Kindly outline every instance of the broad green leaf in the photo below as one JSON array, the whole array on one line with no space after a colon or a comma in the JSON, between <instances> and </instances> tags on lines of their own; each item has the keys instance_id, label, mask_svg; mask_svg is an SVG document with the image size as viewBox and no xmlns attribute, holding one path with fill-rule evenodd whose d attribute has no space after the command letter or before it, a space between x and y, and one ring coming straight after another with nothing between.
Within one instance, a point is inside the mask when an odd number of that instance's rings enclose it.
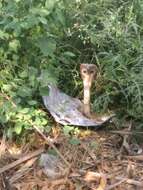
<instances>
[{"instance_id":1,"label":"broad green leaf","mask_svg":"<svg viewBox=\"0 0 143 190\"><path fill-rule=\"evenodd\" d=\"M25 70L18 75L22 78L26 78L28 75L28 74L27 70Z\"/></svg>"},{"instance_id":2,"label":"broad green leaf","mask_svg":"<svg viewBox=\"0 0 143 190\"><path fill-rule=\"evenodd\" d=\"M19 111L19 112L25 114L29 112L29 108L24 108Z\"/></svg>"},{"instance_id":3,"label":"broad green leaf","mask_svg":"<svg viewBox=\"0 0 143 190\"><path fill-rule=\"evenodd\" d=\"M8 84L4 84L2 87L3 90L7 92L11 90L12 88L12 86Z\"/></svg>"},{"instance_id":4,"label":"broad green leaf","mask_svg":"<svg viewBox=\"0 0 143 190\"><path fill-rule=\"evenodd\" d=\"M6 116L4 114L0 114L0 123L4 123L3 124L7 122L8 121Z\"/></svg>"},{"instance_id":5,"label":"broad green leaf","mask_svg":"<svg viewBox=\"0 0 143 190\"><path fill-rule=\"evenodd\" d=\"M48 133L50 132L52 127L48 125L47 127L47 124L44 128L45 132Z\"/></svg>"},{"instance_id":6,"label":"broad green leaf","mask_svg":"<svg viewBox=\"0 0 143 190\"><path fill-rule=\"evenodd\" d=\"M17 52L17 51L20 46L20 42L19 41L15 39L16 40L13 40L9 42L9 46L10 50L14 50L13 51Z\"/></svg>"},{"instance_id":7,"label":"broad green leaf","mask_svg":"<svg viewBox=\"0 0 143 190\"><path fill-rule=\"evenodd\" d=\"M32 8L31 7L30 12L35 15L45 16L49 15L49 11L47 9L43 8Z\"/></svg>"},{"instance_id":8,"label":"broad green leaf","mask_svg":"<svg viewBox=\"0 0 143 190\"><path fill-rule=\"evenodd\" d=\"M34 121L37 126L41 126L42 123L40 118L38 117L36 117L35 121Z\"/></svg>"},{"instance_id":9,"label":"broad green leaf","mask_svg":"<svg viewBox=\"0 0 143 190\"><path fill-rule=\"evenodd\" d=\"M53 69L49 67L49 69L47 70L43 70L41 71L41 75L39 79L41 86L41 87L45 87L49 84L56 84L57 82L55 74L56 76L56 74Z\"/></svg>"},{"instance_id":10,"label":"broad green leaf","mask_svg":"<svg viewBox=\"0 0 143 190\"><path fill-rule=\"evenodd\" d=\"M34 15L31 14L27 16L24 22L21 23L21 27L29 29L30 28L34 26L39 24L39 22L38 18Z\"/></svg>"},{"instance_id":11,"label":"broad green leaf","mask_svg":"<svg viewBox=\"0 0 143 190\"><path fill-rule=\"evenodd\" d=\"M32 89L28 87L24 86L21 86L18 91L17 94L18 95L22 97L28 97L32 95Z\"/></svg>"},{"instance_id":12,"label":"broad green leaf","mask_svg":"<svg viewBox=\"0 0 143 190\"><path fill-rule=\"evenodd\" d=\"M36 76L37 76L38 72L38 68L30 66L28 70L29 76L33 75Z\"/></svg>"},{"instance_id":13,"label":"broad green leaf","mask_svg":"<svg viewBox=\"0 0 143 190\"><path fill-rule=\"evenodd\" d=\"M41 123L42 125L46 125L48 123L47 119L41 118Z\"/></svg>"},{"instance_id":14,"label":"broad green leaf","mask_svg":"<svg viewBox=\"0 0 143 190\"><path fill-rule=\"evenodd\" d=\"M43 17L38 17L39 21L43 24L47 24L47 19Z\"/></svg>"},{"instance_id":15,"label":"broad green leaf","mask_svg":"<svg viewBox=\"0 0 143 190\"><path fill-rule=\"evenodd\" d=\"M62 10L58 9L56 9L56 13L57 17L56 19L64 26L65 26L65 16L63 14Z\"/></svg>"},{"instance_id":16,"label":"broad green leaf","mask_svg":"<svg viewBox=\"0 0 143 190\"><path fill-rule=\"evenodd\" d=\"M45 36L46 37L42 37L38 39L37 44L37 45L40 49L44 56L53 56L54 51L55 53L56 47L56 41L55 40Z\"/></svg>"},{"instance_id":17,"label":"broad green leaf","mask_svg":"<svg viewBox=\"0 0 143 190\"><path fill-rule=\"evenodd\" d=\"M18 122L15 124L14 131L14 133L15 131L18 136L22 131L23 125L23 123L19 122Z\"/></svg>"},{"instance_id":18,"label":"broad green leaf","mask_svg":"<svg viewBox=\"0 0 143 190\"><path fill-rule=\"evenodd\" d=\"M74 128L70 126L66 125L63 127L63 131L65 135L65 136L69 136L71 131L73 131Z\"/></svg>"},{"instance_id":19,"label":"broad green leaf","mask_svg":"<svg viewBox=\"0 0 143 190\"><path fill-rule=\"evenodd\" d=\"M1 30L0 31L0 39L8 39L9 38L9 34Z\"/></svg>"},{"instance_id":20,"label":"broad green leaf","mask_svg":"<svg viewBox=\"0 0 143 190\"><path fill-rule=\"evenodd\" d=\"M12 100L14 100L15 104L19 104L22 100L20 99L22 98L16 97Z\"/></svg>"},{"instance_id":21,"label":"broad green leaf","mask_svg":"<svg viewBox=\"0 0 143 190\"><path fill-rule=\"evenodd\" d=\"M56 0L46 0L45 5L46 8L50 11L52 11L54 7Z\"/></svg>"},{"instance_id":22,"label":"broad green leaf","mask_svg":"<svg viewBox=\"0 0 143 190\"><path fill-rule=\"evenodd\" d=\"M15 34L17 37L19 33L20 35L21 30L21 26L18 19L16 18L14 18L14 20L10 22L6 25L5 25L4 29L6 30L9 29L13 29L15 33ZM14 45L12 44L12 46L16 46Z\"/></svg>"},{"instance_id":23,"label":"broad green leaf","mask_svg":"<svg viewBox=\"0 0 143 190\"><path fill-rule=\"evenodd\" d=\"M33 100L27 102L29 103L27 104L32 105L36 105L37 103L37 101Z\"/></svg>"},{"instance_id":24,"label":"broad green leaf","mask_svg":"<svg viewBox=\"0 0 143 190\"><path fill-rule=\"evenodd\" d=\"M40 95L43 96L48 96L49 94L49 92L48 87L42 87L38 90L40 90Z\"/></svg>"},{"instance_id":25,"label":"broad green leaf","mask_svg":"<svg viewBox=\"0 0 143 190\"><path fill-rule=\"evenodd\" d=\"M63 53L64 56L71 57L75 57L76 55L74 53L67 51Z\"/></svg>"},{"instance_id":26,"label":"broad green leaf","mask_svg":"<svg viewBox=\"0 0 143 190\"><path fill-rule=\"evenodd\" d=\"M9 139L13 138L12 137L13 132L13 128L11 127L10 127L6 130L6 134Z\"/></svg>"}]
</instances>

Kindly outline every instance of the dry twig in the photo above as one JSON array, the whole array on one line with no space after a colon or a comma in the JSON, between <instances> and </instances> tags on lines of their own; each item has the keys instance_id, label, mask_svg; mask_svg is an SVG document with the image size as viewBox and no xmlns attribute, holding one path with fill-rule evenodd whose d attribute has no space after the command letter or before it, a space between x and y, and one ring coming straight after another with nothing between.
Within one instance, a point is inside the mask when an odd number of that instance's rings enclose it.
<instances>
[{"instance_id":1,"label":"dry twig","mask_svg":"<svg viewBox=\"0 0 143 190\"><path fill-rule=\"evenodd\" d=\"M121 177L115 177L115 179L119 180L126 179L125 182L129 184L134 185L139 187L143 187L143 182L142 182L135 180Z\"/></svg>"},{"instance_id":2,"label":"dry twig","mask_svg":"<svg viewBox=\"0 0 143 190\"><path fill-rule=\"evenodd\" d=\"M33 158L29 160L28 159L28 163L27 161L24 165L21 166L23 167L19 167L21 168L17 171L15 173L9 180L9 181L11 184L15 182L27 173L32 169L31 167L35 162L37 159L37 157L36 157L34 158Z\"/></svg>"},{"instance_id":3,"label":"dry twig","mask_svg":"<svg viewBox=\"0 0 143 190\"><path fill-rule=\"evenodd\" d=\"M130 131L126 130L124 131L122 130L123 131L119 130L116 131L112 130L108 132L110 132L110 133L122 135L130 135L139 134L143 134L143 132L141 131L134 131L136 130Z\"/></svg>"},{"instance_id":4,"label":"dry twig","mask_svg":"<svg viewBox=\"0 0 143 190\"><path fill-rule=\"evenodd\" d=\"M1 168L0 169L0 174L1 174L6 171L14 167L15 167L20 164L34 157L35 157L44 152L44 150L45 149L41 148L40 149L35 151L31 153L30 153L22 158L20 158L20 159L13 162Z\"/></svg>"},{"instance_id":5,"label":"dry twig","mask_svg":"<svg viewBox=\"0 0 143 190\"><path fill-rule=\"evenodd\" d=\"M109 190L113 189L121 184L126 181L126 178L122 179L114 184L107 187L105 190Z\"/></svg>"},{"instance_id":6,"label":"dry twig","mask_svg":"<svg viewBox=\"0 0 143 190\"><path fill-rule=\"evenodd\" d=\"M134 159L139 161L143 161L143 155L137 155L135 156L124 156L125 158Z\"/></svg>"}]
</instances>

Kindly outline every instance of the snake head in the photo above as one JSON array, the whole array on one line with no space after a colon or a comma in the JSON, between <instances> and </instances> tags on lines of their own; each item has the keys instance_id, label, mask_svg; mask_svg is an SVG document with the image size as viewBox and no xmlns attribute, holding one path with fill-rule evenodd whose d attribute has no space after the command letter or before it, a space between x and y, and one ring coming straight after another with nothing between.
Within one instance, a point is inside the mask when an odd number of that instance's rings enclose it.
<instances>
[{"instance_id":1,"label":"snake head","mask_svg":"<svg viewBox=\"0 0 143 190\"><path fill-rule=\"evenodd\" d=\"M80 67L80 72L82 80L83 80L84 86L89 87L91 87L93 80L96 78L97 74L97 69L96 65L92 64L81 64Z\"/></svg>"}]
</instances>

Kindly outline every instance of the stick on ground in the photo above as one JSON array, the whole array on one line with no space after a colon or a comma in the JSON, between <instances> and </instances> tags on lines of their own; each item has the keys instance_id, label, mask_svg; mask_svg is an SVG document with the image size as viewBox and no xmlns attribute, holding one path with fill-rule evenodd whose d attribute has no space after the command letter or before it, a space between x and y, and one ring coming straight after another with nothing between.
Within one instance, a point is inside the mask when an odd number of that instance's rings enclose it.
<instances>
[{"instance_id":1,"label":"stick on ground","mask_svg":"<svg viewBox=\"0 0 143 190\"><path fill-rule=\"evenodd\" d=\"M42 148L40 149L35 151L31 153L30 153L27 155L11 163L1 168L0 169L0 174L1 174L6 171L17 166L18 165L30 159L39 155L44 152L44 148Z\"/></svg>"}]
</instances>

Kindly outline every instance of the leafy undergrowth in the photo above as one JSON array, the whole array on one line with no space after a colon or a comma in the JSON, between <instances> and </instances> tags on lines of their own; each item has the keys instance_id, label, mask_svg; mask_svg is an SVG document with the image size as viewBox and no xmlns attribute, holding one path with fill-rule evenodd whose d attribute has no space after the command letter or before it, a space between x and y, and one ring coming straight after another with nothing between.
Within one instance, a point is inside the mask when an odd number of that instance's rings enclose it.
<instances>
[{"instance_id":1,"label":"leafy undergrowth","mask_svg":"<svg viewBox=\"0 0 143 190\"><path fill-rule=\"evenodd\" d=\"M61 133L61 128L56 127L52 129L50 137L52 141L68 163L68 168L61 159L60 161L63 167L62 172L57 178L52 179L44 174L43 169L39 167L39 159L44 147L44 152L55 155L55 150L50 147L47 142L39 134L32 132L34 133L29 134L28 141L25 139L22 144L7 142L3 139L1 139L0 152L1 155L0 160L0 168L1 168L17 160L20 160L29 155L37 149L39 152L38 156L21 163L21 164L14 167L1 173L2 170L0 169L1 177L0 189L33 190L91 190L107 190L111 189L120 190L128 190L143 189L143 156L138 156L142 151L143 145L137 145L134 136L127 134L132 133L131 131L127 132L123 130L121 134L113 133L104 130L96 131L81 130L78 136L78 141L75 136L71 137L66 136Z\"/></svg>"},{"instance_id":2,"label":"leafy undergrowth","mask_svg":"<svg viewBox=\"0 0 143 190\"><path fill-rule=\"evenodd\" d=\"M121 0L74 0L69 3L69 0L40 0L36 1L28 0L1 0L0 3L0 96L0 128L11 139L15 134L19 135L32 129L30 122L44 129L51 121L47 119L46 114L41 108L43 106L41 96L48 94L47 85L50 83L57 83L59 88L64 92L74 97L78 97L82 99L83 90L82 82L79 73L79 68L81 63L97 64L98 72L95 84L93 84L92 98L93 108L95 112L105 112L112 109L121 119L125 117L131 118L139 123L137 127L142 129L143 111L143 45L143 1L139 0L134 1L128 0L125 1Z\"/></svg>"}]
</instances>

